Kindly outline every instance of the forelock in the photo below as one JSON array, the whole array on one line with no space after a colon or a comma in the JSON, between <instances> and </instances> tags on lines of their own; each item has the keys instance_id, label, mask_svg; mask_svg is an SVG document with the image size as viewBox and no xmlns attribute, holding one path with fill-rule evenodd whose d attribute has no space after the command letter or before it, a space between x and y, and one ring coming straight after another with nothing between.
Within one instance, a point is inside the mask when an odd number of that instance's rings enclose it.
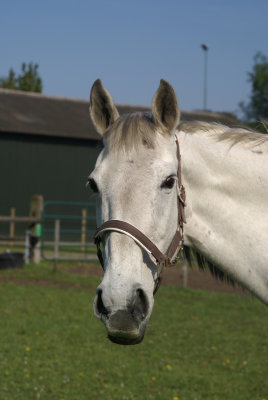
<instances>
[{"instance_id":1,"label":"forelock","mask_svg":"<svg viewBox=\"0 0 268 400\"><path fill-rule=\"evenodd\" d=\"M156 138L155 130L156 130L153 118L151 113L145 112L138 112L136 113L126 114L120 117L109 129L105 134L104 140L107 145L109 149L121 149L130 150L134 148L144 145L150 148L154 148Z\"/></svg>"}]
</instances>

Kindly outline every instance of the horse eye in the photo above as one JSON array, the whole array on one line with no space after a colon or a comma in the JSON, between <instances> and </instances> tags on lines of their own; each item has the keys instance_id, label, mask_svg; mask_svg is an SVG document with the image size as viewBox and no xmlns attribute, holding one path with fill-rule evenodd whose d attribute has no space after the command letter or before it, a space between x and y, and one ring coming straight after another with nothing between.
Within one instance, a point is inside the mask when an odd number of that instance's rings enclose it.
<instances>
[{"instance_id":1,"label":"horse eye","mask_svg":"<svg viewBox=\"0 0 268 400\"><path fill-rule=\"evenodd\" d=\"M172 176L170 176L166 178L165 181L162 182L161 187L161 188L168 189L172 189L174 185L175 181L175 178Z\"/></svg>"},{"instance_id":2,"label":"horse eye","mask_svg":"<svg viewBox=\"0 0 268 400\"><path fill-rule=\"evenodd\" d=\"M97 184L93 178L88 178L87 185L90 186L91 190L95 193L99 193L99 190Z\"/></svg>"}]
</instances>

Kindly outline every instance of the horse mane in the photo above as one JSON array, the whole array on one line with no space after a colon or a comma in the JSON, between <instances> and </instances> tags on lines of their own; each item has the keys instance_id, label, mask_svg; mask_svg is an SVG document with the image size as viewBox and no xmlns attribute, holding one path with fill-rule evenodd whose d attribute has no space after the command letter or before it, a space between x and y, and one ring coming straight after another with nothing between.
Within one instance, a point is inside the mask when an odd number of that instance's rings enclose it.
<instances>
[{"instance_id":1,"label":"horse mane","mask_svg":"<svg viewBox=\"0 0 268 400\"><path fill-rule=\"evenodd\" d=\"M216 278L222 281L224 281L232 285L233 286L237 285L237 283L232 277L225 273L219 268L214 264L211 262L195 249L187 246L183 246L185 257L190 267L194 267L196 265L202 270L209 269L210 273Z\"/></svg>"},{"instance_id":2,"label":"horse mane","mask_svg":"<svg viewBox=\"0 0 268 400\"><path fill-rule=\"evenodd\" d=\"M155 131L155 125L152 113L148 112L138 112L134 113L121 115L106 132L104 139L110 149L116 150L124 148L126 150L137 148L141 145L145 145L150 148L154 148L156 138ZM268 135L262 134L245 127L230 127L217 122L189 121L185 122L181 121L177 127L177 131L182 131L188 134L195 134L201 136L206 136L213 137L218 142L225 142L229 143L231 147L238 145L242 146L246 144L251 149L261 146L263 151L268 152Z\"/></svg>"},{"instance_id":3,"label":"horse mane","mask_svg":"<svg viewBox=\"0 0 268 400\"><path fill-rule=\"evenodd\" d=\"M210 137L214 137L216 141L221 142L225 142L229 143L232 147L236 145L241 145L247 144L250 149L260 146L265 146L265 151L268 151L268 135L254 131L248 128L244 127L229 127L229 126L214 122L203 122L196 121L192 122L184 122L180 123L177 129L186 133L189 134L205 135Z\"/></svg>"}]
</instances>

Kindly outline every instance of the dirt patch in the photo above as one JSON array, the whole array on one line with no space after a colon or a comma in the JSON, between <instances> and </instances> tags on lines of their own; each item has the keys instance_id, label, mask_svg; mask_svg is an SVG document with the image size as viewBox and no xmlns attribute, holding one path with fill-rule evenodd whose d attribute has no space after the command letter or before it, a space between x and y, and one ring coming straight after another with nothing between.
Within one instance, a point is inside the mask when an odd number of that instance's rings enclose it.
<instances>
[{"instance_id":1,"label":"dirt patch","mask_svg":"<svg viewBox=\"0 0 268 400\"><path fill-rule=\"evenodd\" d=\"M212 276L208 270L203 271L196 268L187 268L187 283L186 287L191 288L219 292L223 292L242 295L248 295L249 293L246 289L242 289L238 284L234 286L224 281L221 281ZM77 282L68 282L64 281L54 282L53 280L28 278L10 277L0 277L0 283L14 283L15 285L28 286L50 287L62 289L80 288L85 287ZM91 264L81 263L76 265L67 266L62 269L67 273L87 277L100 277L104 274L99 264ZM164 270L161 286L174 286L183 287L183 275L181 267L175 266ZM87 285L87 289L94 289L88 285Z\"/></svg>"},{"instance_id":2,"label":"dirt patch","mask_svg":"<svg viewBox=\"0 0 268 400\"><path fill-rule=\"evenodd\" d=\"M197 269L187 268L187 287L197 289L219 292L225 292L235 294L239 294L248 295L248 290L241 288L238 284L233 286L233 285L225 281L222 281L216 278L207 270L201 270ZM172 267L174 268L169 268L164 271L162 283L163 286L183 286L183 276L182 269L178 267Z\"/></svg>"}]
</instances>

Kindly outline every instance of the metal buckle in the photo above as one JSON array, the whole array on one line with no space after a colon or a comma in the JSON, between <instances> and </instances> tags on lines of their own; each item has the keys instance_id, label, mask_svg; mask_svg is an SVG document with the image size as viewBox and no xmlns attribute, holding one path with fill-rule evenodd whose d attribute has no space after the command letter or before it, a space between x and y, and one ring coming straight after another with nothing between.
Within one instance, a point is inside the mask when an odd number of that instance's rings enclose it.
<instances>
[{"instance_id":1,"label":"metal buckle","mask_svg":"<svg viewBox=\"0 0 268 400\"><path fill-rule=\"evenodd\" d=\"M182 261L184 259L183 254L183 249L184 251L183 244L183 240L182 240L179 245L179 247L176 255L173 262L175 265L178 261Z\"/></svg>"}]
</instances>

